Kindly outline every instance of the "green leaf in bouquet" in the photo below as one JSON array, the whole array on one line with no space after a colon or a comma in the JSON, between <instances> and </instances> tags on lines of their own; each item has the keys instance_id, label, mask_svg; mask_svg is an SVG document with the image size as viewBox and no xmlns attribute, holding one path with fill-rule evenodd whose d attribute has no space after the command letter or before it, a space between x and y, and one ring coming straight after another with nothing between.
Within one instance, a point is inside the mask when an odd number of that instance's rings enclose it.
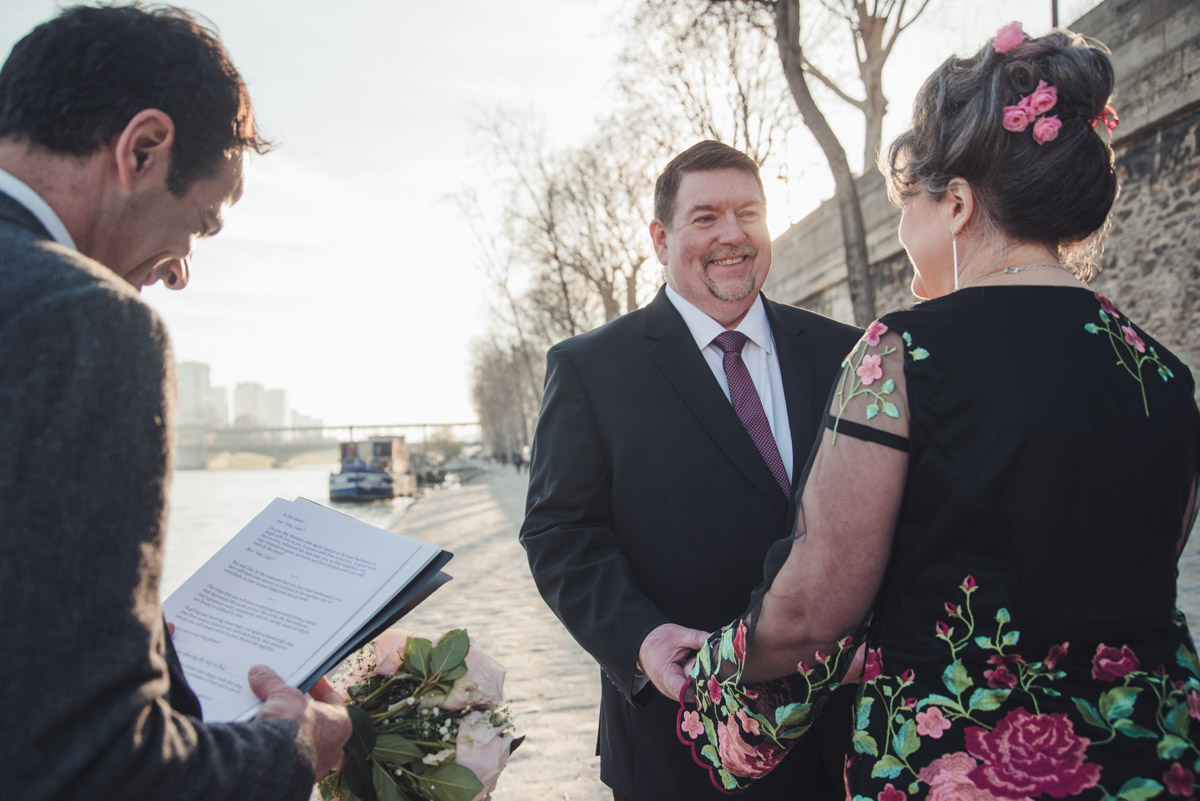
<instances>
[{"instance_id":1,"label":"green leaf in bouquet","mask_svg":"<svg viewBox=\"0 0 1200 801\"><path fill-rule=\"evenodd\" d=\"M470 645L468 636L466 631L462 629L454 629L444 634L433 648L430 657L428 676L444 674L451 669L463 665Z\"/></svg>"},{"instance_id":2,"label":"green leaf in bouquet","mask_svg":"<svg viewBox=\"0 0 1200 801\"><path fill-rule=\"evenodd\" d=\"M464 675L468 671L465 663L441 672L438 681L440 683L451 684L457 679Z\"/></svg>"},{"instance_id":3,"label":"green leaf in bouquet","mask_svg":"<svg viewBox=\"0 0 1200 801\"><path fill-rule=\"evenodd\" d=\"M391 775L388 771L378 764L375 764L372 775L374 789L377 795L378 801L409 801L409 798L398 785L395 777Z\"/></svg>"},{"instance_id":4,"label":"green leaf in bouquet","mask_svg":"<svg viewBox=\"0 0 1200 801\"><path fill-rule=\"evenodd\" d=\"M471 770L452 762L446 762L432 769L417 779L419 789L433 801L470 801L483 790L483 785Z\"/></svg>"},{"instance_id":5,"label":"green leaf in bouquet","mask_svg":"<svg viewBox=\"0 0 1200 801\"><path fill-rule=\"evenodd\" d=\"M372 779L372 763L351 753L347 755L346 761L340 771L345 787L352 796L360 801L378 801Z\"/></svg>"},{"instance_id":6,"label":"green leaf in bouquet","mask_svg":"<svg viewBox=\"0 0 1200 801\"><path fill-rule=\"evenodd\" d=\"M420 747L405 737L395 734L383 734L378 736L376 743L371 755L377 761L399 765L403 765L413 761L420 761L425 754Z\"/></svg>"},{"instance_id":7,"label":"green leaf in bouquet","mask_svg":"<svg viewBox=\"0 0 1200 801\"><path fill-rule=\"evenodd\" d=\"M523 743L525 739L525 735L522 735L513 739L510 744L510 756Z\"/></svg>"},{"instance_id":8,"label":"green leaf in bouquet","mask_svg":"<svg viewBox=\"0 0 1200 801\"><path fill-rule=\"evenodd\" d=\"M373 723L369 714L357 706L348 706L347 710L353 727L351 735L345 746L345 750L350 754L364 760L368 759L376 743L376 734Z\"/></svg>"},{"instance_id":9,"label":"green leaf in bouquet","mask_svg":"<svg viewBox=\"0 0 1200 801\"><path fill-rule=\"evenodd\" d=\"M422 638L408 637L404 657L404 666L407 672L424 678L428 678L433 647L430 641Z\"/></svg>"}]
</instances>

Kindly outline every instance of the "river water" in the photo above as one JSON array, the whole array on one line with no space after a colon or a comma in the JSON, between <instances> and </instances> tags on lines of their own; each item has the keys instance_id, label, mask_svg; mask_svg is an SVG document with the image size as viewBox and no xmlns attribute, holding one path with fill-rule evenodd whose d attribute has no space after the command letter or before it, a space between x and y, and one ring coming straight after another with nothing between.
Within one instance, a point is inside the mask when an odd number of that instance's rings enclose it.
<instances>
[{"instance_id":1,"label":"river water","mask_svg":"<svg viewBox=\"0 0 1200 801\"><path fill-rule=\"evenodd\" d=\"M362 503L330 502L328 495L328 475L337 469L336 463L297 466L293 468L240 470L181 470L174 473L171 491L168 527L161 595L165 599L222 546L276 497L292 500L301 496L382 528L389 528L411 504L412 498L400 498Z\"/></svg>"}]
</instances>

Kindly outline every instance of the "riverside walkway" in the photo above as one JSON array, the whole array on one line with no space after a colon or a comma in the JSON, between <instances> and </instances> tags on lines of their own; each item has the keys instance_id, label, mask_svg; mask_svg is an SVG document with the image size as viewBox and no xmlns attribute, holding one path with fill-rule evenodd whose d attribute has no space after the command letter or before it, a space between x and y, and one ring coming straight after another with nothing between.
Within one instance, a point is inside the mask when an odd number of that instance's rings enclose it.
<instances>
[{"instance_id":1,"label":"riverside walkway","mask_svg":"<svg viewBox=\"0 0 1200 801\"><path fill-rule=\"evenodd\" d=\"M507 668L505 690L516 718L516 733L527 738L512 757L492 798L498 801L611 801L611 794L599 781L599 759L594 755L600 687L599 668L572 639L542 601L531 578L518 534L523 514L528 475L496 465L463 485L426 492L393 527L394 531L442 546L456 555L446 570L455 577L406 618L401 625L427 637L451 628L466 627L481 648ZM1200 620L1200 536L1193 536L1180 564L1179 606L1187 615L1195 638Z\"/></svg>"}]
</instances>

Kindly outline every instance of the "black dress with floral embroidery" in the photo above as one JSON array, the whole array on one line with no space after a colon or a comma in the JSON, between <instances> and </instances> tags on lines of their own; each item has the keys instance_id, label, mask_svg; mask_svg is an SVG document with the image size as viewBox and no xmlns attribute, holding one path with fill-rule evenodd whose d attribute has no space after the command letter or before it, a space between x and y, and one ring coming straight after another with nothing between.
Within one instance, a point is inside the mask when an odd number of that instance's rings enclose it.
<instances>
[{"instance_id":1,"label":"black dress with floral embroidery","mask_svg":"<svg viewBox=\"0 0 1200 801\"><path fill-rule=\"evenodd\" d=\"M908 471L890 559L867 636L867 662L856 706L856 734L847 749L847 783L854 801L1075 798L1134 800L1193 796L1200 784L1200 669L1186 624L1175 608L1177 557L1200 467L1200 422L1190 372L1173 356L1097 293L1063 286L972 287L875 322L850 356L826 424L838 434L908 450ZM753 777L740 754L766 755L758 776L807 725L847 664L846 651L804 668L799 690L733 688L726 682L746 647L736 621L701 654L694 686L702 691L699 708L681 711L681 737L729 790ZM908 439L874 429L871 418L897 415L894 399L907 404ZM871 404L853 420L843 399L866 396Z\"/></svg>"}]
</instances>

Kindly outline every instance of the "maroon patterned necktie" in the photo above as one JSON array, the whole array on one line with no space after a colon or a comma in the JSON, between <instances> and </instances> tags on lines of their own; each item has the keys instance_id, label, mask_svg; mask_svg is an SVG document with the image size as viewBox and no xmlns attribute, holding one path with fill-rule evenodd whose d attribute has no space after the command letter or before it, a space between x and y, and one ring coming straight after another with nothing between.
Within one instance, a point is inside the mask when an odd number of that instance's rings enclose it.
<instances>
[{"instance_id":1,"label":"maroon patterned necktie","mask_svg":"<svg viewBox=\"0 0 1200 801\"><path fill-rule=\"evenodd\" d=\"M723 365L729 386L731 402L738 416L786 497L791 499L791 486L775 440L758 394L740 354L747 340L747 335L736 331L725 331L712 341L724 352Z\"/></svg>"}]
</instances>

